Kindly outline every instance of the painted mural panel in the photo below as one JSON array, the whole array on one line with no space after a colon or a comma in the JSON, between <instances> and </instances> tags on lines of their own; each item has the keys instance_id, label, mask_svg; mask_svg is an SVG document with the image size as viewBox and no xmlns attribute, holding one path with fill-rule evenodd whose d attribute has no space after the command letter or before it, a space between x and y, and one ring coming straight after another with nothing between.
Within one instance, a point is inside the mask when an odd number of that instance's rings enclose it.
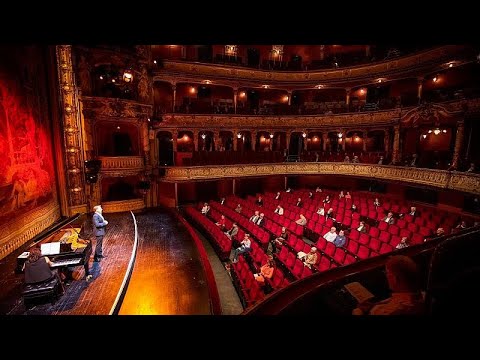
<instances>
[{"instance_id":1,"label":"painted mural panel","mask_svg":"<svg viewBox=\"0 0 480 360\"><path fill-rule=\"evenodd\" d=\"M19 221L35 211L39 207L49 202L56 201L56 191L51 126L48 111L48 103L46 81L46 69L41 49L32 46L24 47L8 47L0 46L0 226L4 226L8 223Z\"/></svg>"}]
</instances>

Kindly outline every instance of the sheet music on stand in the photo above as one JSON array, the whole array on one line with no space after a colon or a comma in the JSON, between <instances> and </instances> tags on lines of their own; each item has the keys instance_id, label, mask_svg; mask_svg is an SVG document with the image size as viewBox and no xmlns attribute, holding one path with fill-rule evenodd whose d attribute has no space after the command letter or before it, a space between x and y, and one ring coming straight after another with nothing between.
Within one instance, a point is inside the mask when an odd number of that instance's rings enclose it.
<instances>
[{"instance_id":1,"label":"sheet music on stand","mask_svg":"<svg viewBox=\"0 0 480 360\"><path fill-rule=\"evenodd\" d=\"M362 303L375 297L371 292L358 282L353 282L345 285L344 284L344 288L359 302L357 303Z\"/></svg>"}]
</instances>

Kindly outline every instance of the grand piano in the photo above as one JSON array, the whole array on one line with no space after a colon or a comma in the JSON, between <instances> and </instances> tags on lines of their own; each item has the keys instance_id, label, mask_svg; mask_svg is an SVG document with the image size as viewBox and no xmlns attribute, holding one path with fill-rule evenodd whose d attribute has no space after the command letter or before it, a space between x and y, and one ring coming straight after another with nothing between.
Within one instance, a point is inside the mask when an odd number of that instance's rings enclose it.
<instances>
[{"instance_id":1,"label":"grand piano","mask_svg":"<svg viewBox=\"0 0 480 360\"><path fill-rule=\"evenodd\" d=\"M16 272L23 272L23 266L29 255L28 249L34 247L38 247L42 250L42 254L46 255L55 264L51 267L56 268L71 266L88 266L88 262L92 251L92 244L88 239L90 238L89 231L91 227L90 221L87 220L87 214L76 214L68 218L61 220L32 239L31 245L21 254L17 258Z\"/></svg>"}]
</instances>

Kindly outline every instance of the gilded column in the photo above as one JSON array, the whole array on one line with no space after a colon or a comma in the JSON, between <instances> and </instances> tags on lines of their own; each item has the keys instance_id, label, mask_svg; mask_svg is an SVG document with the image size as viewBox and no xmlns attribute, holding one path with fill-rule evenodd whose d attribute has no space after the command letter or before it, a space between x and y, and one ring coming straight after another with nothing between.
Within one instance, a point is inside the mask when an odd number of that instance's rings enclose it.
<instances>
[{"instance_id":1,"label":"gilded column","mask_svg":"<svg viewBox=\"0 0 480 360\"><path fill-rule=\"evenodd\" d=\"M236 115L237 111L237 104L238 92L238 88L234 88L233 90L234 100L233 98L234 102L234 112Z\"/></svg>"},{"instance_id":2,"label":"gilded column","mask_svg":"<svg viewBox=\"0 0 480 360\"><path fill-rule=\"evenodd\" d=\"M292 93L293 93L292 90L288 90L290 91L287 91L288 95L288 103L289 107L291 105Z\"/></svg>"},{"instance_id":3,"label":"gilded column","mask_svg":"<svg viewBox=\"0 0 480 360\"><path fill-rule=\"evenodd\" d=\"M351 88L346 88L346 104L348 110L350 103Z\"/></svg>"},{"instance_id":4,"label":"gilded column","mask_svg":"<svg viewBox=\"0 0 480 360\"><path fill-rule=\"evenodd\" d=\"M194 151L198 151L198 146L199 132L198 130L194 130L193 133L193 139L194 147Z\"/></svg>"},{"instance_id":5,"label":"gilded column","mask_svg":"<svg viewBox=\"0 0 480 360\"><path fill-rule=\"evenodd\" d=\"M173 151L176 152L177 150L177 146L178 132L177 130L173 130L172 132L173 146Z\"/></svg>"},{"instance_id":6,"label":"gilded column","mask_svg":"<svg viewBox=\"0 0 480 360\"><path fill-rule=\"evenodd\" d=\"M328 133L324 132L323 134L322 132L322 148L324 152L327 150Z\"/></svg>"},{"instance_id":7,"label":"gilded column","mask_svg":"<svg viewBox=\"0 0 480 360\"><path fill-rule=\"evenodd\" d=\"M452 161L452 167L453 169L457 169L461 151L462 151L462 147L464 139L464 120L461 120L457 122L457 130L456 134L454 151Z\"/></svg>"},{"instance_id":8,"label":"gilded column","mask_svg":"<svg viewBox=\"0 0 480 360\"><path fill-rule=\"evenodd\" d=\"M424 79L423 78L419 78L417 79L418 83L418 91L417 95L418 101L420 104L422 99L423 83Z\"/></svg>"},{"instance_id":9,"label":"gilded column","mask_svg":"<svg viewBox=\"0 0 480 360\"><path fill-rule=\"evenodd\" d=\"M86 211L85 177L84 172L83 139L80 111L80 106L77 97L77 88L73 71L72 62L72 49L71 45L58 45L56 48L59 86L60 90L60 99L62 111L63 130L66 162L66 173L68 192L68 201L70 214L80 211Z\"/></svg>"},{"instance_id":10,"label":"gilded column","mask_svg":"<svg viewBox=\"0 0 480 360\"><path fill-rule=\"evenodd\" d=\"M305 130L302 132L306 134L307 135L305 136L304 138L302 133L303 140L304 150L307 151L308 147L308 134L307 130Z\"/></svg>"},{"instance_id":11,"label":"gilded column","mask_svg":"<svg viewBox=\"0 0 480 360\"><path fill-rule=\"evenodd\" d=\"M238 131L239 130L235 129L231 132L233 132L233 151L237 151L238 140L239 140L237 136L238 135Z\"/></svg>"},{"instance_id":12,"label":"gilded column","mask_svg":"<svg viewBox=\"0 0 480 360\"><path fill-rule=\"evenodd\" d=\"M384 149L387 155L389 153L390 147L390 132L388 128L384 130Z\"/></svg>"},{"instance_id":13,"label":"gilded column","mask_svg":"<svg viewBox=\"0 0 480 360\"><path fill-rule=\"evenodd\" d=\"M251 133L252 149L254 151L258 150L256 149L257 137L257 132L256 130L252 130Z\"/></svg>"},{"instance_id":14,"label":"gilded column","mask_svg":"<svg viewBox=\"0 0 480 360\"><path fill-rule=\"evenodd\" d=\"M212 150L219 151L222 144L220 136L220 132L218 131L214 131L214 140L213 138L214 149Z\"/></svg>"},{"instance_id":15,"label":"gilded column","mask_svg":"<svg viewBox=\"0 0 480 360\"><path fill-rule=\"evenodd\" d=\"M394 128L394 139L393 146L392 163L397 165L400 161L400 125L395 125Z\"/></svg>"},{"instance_id":16,"label":"gilded column","mask_svg":"<svg viewBox=\"0 0 480 360\"><path fill-rule=\"evenodd\" d=\"M176 86L174 83L172 86L173 94L172 111L172 113L175 113L176 96Z\"/></svg>"},{"instance_id":17,"label":"gilded column","mask_svg":"<svg viewBox=\"0 0 480 360\"><path fill-rule=\"evenodd\" d=\"M286 132L286 148L288 152L289 150L289 149L291 134L292 133L290 130Z\"/></svg>"}]
</instances>

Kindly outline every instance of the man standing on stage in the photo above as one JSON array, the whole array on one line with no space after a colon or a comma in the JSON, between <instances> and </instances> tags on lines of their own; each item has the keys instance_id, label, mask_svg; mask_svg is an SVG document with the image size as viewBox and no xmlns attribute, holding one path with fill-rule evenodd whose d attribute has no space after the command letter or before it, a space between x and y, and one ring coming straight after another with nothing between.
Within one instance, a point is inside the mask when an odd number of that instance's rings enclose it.
<instances>
[{"instance_id":1,"label":"man standing on stage","mask_svg":"<svg viewBox=\"0 0 480 360\"><path fill-rule=\"evenodd\" d=\"M103 238L105 234L105 228L107 224L108 226L108 221L103 218L102 214L103 210L101 206L102 205L93 206L95 211L93 215L93 219L94 231L96 238L96 244L94 257L94 261L101 261L99 259L107 257L102 254L102 250Z\"/></svg>"}]
</instances>

